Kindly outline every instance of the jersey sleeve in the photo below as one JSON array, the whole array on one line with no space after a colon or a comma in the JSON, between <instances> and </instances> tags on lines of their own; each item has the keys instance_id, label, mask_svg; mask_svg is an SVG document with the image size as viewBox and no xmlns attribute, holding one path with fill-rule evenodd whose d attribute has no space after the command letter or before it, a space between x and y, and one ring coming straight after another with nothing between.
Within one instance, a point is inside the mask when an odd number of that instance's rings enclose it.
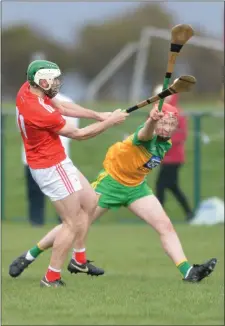
<instances>
[{"instance_id":1,"label":"jersey sleeve","mask_svg":"<svg viewBox=\"0 0 225 326\"><path fill-rule=\"evenodd\" d=\"M57 132L65 126L66 122L66 120L61 116L59 112L55 111L51 114L46 116L44 121L43 122L43 126L42 124L41 128L51 130L49 131Z\"/></svg>"},{"instance_id":2,"label":"jersey sleeve","mask_svg":"<svg viewBox=\"0 0 225 326\"><path fill-rule=\"evenodd\" d=\"M59 112L49 105L44 106L38 103L33 103L32 109L32 113L29 117L30 123L32 123L36 128L41 129L45 129L53 132L57 132L61 129L63 128L66 123L66 121Z\"/></svg>"},{"instance_id":3,"label":"jersey sleeve","mask_svg":"<svg viewBox=\"0 0 225 326\"><path fill-rule=\"evenodd\" d=\"M133 135L133 145L138 145L136 146L141 145L147 142L138 139L138 134L140 130L144 127L145 123L144 123L140 125L136 130Z\"/></svg>"}]
</instances>

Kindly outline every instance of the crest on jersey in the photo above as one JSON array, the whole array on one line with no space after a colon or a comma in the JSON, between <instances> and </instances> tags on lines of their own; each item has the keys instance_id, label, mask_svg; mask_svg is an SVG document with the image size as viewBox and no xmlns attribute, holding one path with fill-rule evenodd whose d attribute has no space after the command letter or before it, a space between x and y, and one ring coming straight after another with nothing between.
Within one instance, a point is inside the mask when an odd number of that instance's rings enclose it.
<instances>
[{"instance_id":1,"label":"crest on jersey","mask_svg":"<svg viewBox=\"0 0 225 326\"><path fill-rule=\"evenodd\" d=\"M149 161L144 164L144 167L150 169L151 169L155 168L160 165L161 161L161 158L158 156L152 156Z\"/></svg>"}]
</instances>

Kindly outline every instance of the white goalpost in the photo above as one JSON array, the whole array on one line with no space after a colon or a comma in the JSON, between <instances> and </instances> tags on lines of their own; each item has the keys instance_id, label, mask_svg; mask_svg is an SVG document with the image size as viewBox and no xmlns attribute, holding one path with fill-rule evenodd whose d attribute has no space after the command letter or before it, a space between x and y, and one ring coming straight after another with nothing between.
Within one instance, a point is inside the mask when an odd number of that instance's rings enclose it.
<instances>
[{"instance_id":1,"label":"white goalpost","mask_svg":"<svg viewBox=\"0 0 225 326\"><path fill-rule=\"evenodd\" d=\"M135 67L134 68L134 74L132 79L132 83L131 87L129 100L132 102L139 100L140 95L144 80L145 69L147 65L148 53L150 49L151 43L152 38L160 38L166 40L171 40L171 32L168 30L152 28L147 28L142 30L138 48ZM195 36L184 46L192 45L190 44L197 46L215 50L220 51L224 51L224 47L223 43L218 40L204 37Z\"/></svg>"},{"instance_id":2,"label":"white goalpost","mask_svg":"<svg viewBox=\"0 0 225 326\"><path fill-rule=\"evenodd\" d=\"M134 53L138 50L138 43L132 42L134 43L129 43L122 48L121 50L108 64L92 81L88 86L87 88L86 95L86 99L89 101L94 101L99 90L109 78L110 79L118 70L132 55Z\"/></svg>"},{"instance_id":3,"label":"white goalpost","mask_svg":"<svg viewBox=\"0 0 225 326\"><path fill-rule=\"evenodd\" d=\"M86 100L91 102L95 100L100 89L118 70L135 52L136 54L136 58L132 80L129 95L128 101L132 103L140 100L141 91L143 87L146 67L147 66L148 54L151 48L151 42L152 38L160 38L166 40L170 40L171 36L171 30L160 29L152 27L147 27L142 30L140 38L137 43L128 43L107 65L90 83L88 86L86 94ZM224 51L224 46L223 42L213 38L195 36L190 39L186 46L193 45L206 48L211 50L220 51L220 52Z\"/></svg>"}]
</instances>

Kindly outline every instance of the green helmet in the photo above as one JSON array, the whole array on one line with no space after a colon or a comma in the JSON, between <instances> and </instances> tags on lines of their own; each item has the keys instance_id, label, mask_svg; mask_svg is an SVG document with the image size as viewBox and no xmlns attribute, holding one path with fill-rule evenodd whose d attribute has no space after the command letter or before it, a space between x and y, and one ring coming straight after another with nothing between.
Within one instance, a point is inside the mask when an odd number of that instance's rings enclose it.
<instances>
[{"instance_id":1,"label":"green helmet","mask_svg":"<svg viewBox=\"0 0 225 326\"><path fill-rule=\"evenodd\" d=\"M43 60L36 60L32 62L28 65L27 72L27 79L31 86L39 87L43 90L45 94L51 98L55 96L59 91L59 89L61 85L53 85L55 79L58 79L61 74L61 72L57 64L54 63L49 61Z\"/></svg>"}]
</instances>

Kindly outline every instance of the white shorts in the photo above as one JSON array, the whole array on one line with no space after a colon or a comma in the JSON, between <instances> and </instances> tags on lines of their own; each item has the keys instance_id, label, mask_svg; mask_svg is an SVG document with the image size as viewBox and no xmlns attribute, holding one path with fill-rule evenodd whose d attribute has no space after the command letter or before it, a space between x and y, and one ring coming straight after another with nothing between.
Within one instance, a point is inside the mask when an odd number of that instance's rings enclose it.
<instances>
[{"instance_id":1,"label":"white shorts","mask_svg":"<svg viewBox=\"0 0 225 326\"><path fill-rule=\"evenodd\" d=\"M49 168L43 169L30 169L33 178L36 182L44 194L49 197L51 201L55 201L60 200L77 191L81 190L82 188L79 178L77 168L73 164L71 160L67 157L65 160L54 166Z\"/></svg>"}]
</instances>

